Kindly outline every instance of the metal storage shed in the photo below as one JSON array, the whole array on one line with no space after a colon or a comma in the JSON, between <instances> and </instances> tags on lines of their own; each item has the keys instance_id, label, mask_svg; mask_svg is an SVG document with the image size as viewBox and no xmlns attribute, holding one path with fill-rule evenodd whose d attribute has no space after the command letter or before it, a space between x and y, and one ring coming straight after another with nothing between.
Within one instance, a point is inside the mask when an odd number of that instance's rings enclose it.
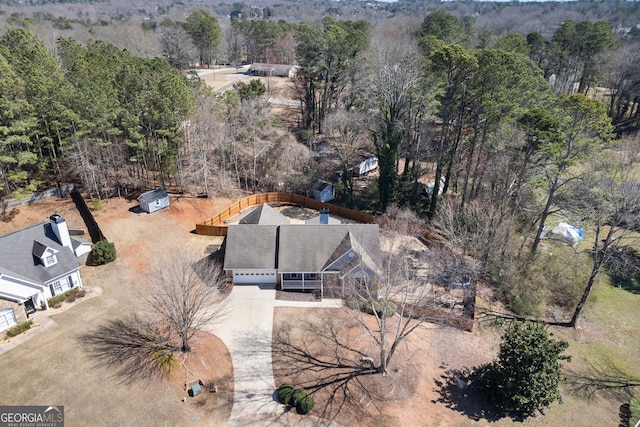
<instances>
[{"instance_id":1,"label":"metal storage shed","mask_svg":"<svg viewBox=\"0 0 640 427\"><path fill-rule=\"evenodd\" d=\"M147 213L151 213L169 206L169 197L166 191L162 187L154 190L143 193L138 199L141 209Z\"/></svg>"}]
</instances>

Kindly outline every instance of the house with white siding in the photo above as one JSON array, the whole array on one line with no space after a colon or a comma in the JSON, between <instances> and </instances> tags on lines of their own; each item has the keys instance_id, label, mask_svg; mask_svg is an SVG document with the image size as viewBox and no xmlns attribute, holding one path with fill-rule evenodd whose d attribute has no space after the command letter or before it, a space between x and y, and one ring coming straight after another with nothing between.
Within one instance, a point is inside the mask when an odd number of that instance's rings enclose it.
<instances>
[{"instance_id":1,"label":"house with white siding","mask_svg":"<svg viewBox=\"0 0 640 427\"><path fill-rule=\"evenodd\" d=\"M0 237L0 332L24 320L38 308L48 309L47 299L71 289L82 286L80 272L81 264L77 258L91 249L89 244L70 235L66 222L62 216L55 214L46 221Z\"/></svg>"}]
</instances>

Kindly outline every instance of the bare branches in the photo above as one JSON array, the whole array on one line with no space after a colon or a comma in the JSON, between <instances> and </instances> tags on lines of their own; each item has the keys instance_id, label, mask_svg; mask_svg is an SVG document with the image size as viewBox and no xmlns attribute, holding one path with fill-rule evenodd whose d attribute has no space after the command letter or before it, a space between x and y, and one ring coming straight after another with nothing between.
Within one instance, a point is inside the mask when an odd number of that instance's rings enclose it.
<instances>
[{"instance_id":1,"label":"bare branches","mask_svg":"<svg viewBox=\"0 0 640 427\"><path fill-rule=\"evenodd\" d=\"M629 399L633 394L635 390L640 389L640 377L625 372L617 366L612 361L607 361L599 366L593 365L590 366L587 373L579 373L571 371L567 374L567 382L576 394L592 398L599 393L605 393L620 398Z\"/></svg>"},{"instance_id":2,"label":"bare branches","mask_svg":"<svg viewBox=\"0 0 640 427\"><path fill-rule=\"evenodd\" d=\"M190 351L189 340L195 333L219 318L224 312L221 305L225 297L222 288L224 279L219 266L210 258L198 260L193 252L186 250L169 254L156 262L154 271L151 277L151 285L147 298L147 309L152 318L158 322L167 326L182 342L181 351Z\"/></svg>"},{"instance_id":3,"label":"bare branches","mask_svg":"<svg viewBox=\"0 0 640 427\"><path fill-rule=\"evenodd\" d=\"M155 271L150 276L151 285L138 296L146 305L147 311L144 316L133 315L110 321L83 335L79 339L81 343L97 362L111 370L127 384L137 380L149 380L160 377L167 372L177 363L174 353L179 351L186 352L190 351L189 341L197 331L202 330L224 314L223 301L226 296L220 270L210 258L199 259L192 251L184 250L156 258Z\"/></svg>"},{"instance_id":4,"label":"bare branches","mask_svg":"<svg viewBox=\"0 0 640 427\"><path fill-rule=\"evenodd\" d=\"M116 376L120 378L122 383L131 383L137 380L150 380L157 378L170 369L173 363L172 353L175 348L168 332L158 324L144 320L134 315L124 318L110 321L81 336L80 341L88 352L102 365L114 371Z\"/></svg>"}]
</instances>

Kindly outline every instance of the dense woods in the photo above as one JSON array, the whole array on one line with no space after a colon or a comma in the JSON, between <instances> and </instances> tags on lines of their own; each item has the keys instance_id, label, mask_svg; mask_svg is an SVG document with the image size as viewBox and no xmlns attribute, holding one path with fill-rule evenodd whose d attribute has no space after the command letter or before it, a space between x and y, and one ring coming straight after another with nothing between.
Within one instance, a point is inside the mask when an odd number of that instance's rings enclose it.
<instances>
[{"instance_id":1,"label":"dense woods","mask_svg":"<svg viewBox=\"0 0 640 427\"><path fill-rule=\"evenodd\" d=\"M0 37L0 198L20 198L38 190L71 181L93 198L128 196L158 184L184 193L206 195L278 190L309 194L320 178L337 184L339 203L380 213L397 204L429 219L429 226L478 263L477 274L495 289L497 297L516 313L548 316L574 325L599 273L620 251L620 234L637 222L638 185L635 176L640 94L640 33L634 24L625 32L603 20L568 19L524 34L498 25L480 27L482 11L492 8L505 12L515 6L478 3L474 15L448 13L449 5L415 19L401 17L416 5L400 2L377 6L376 20L354 12L353 19L344 19L331 9L314 21L284 20L280 4L249 8L245 3L221 4L176 16L176 5L159 6L148 20L141 21L136 45L125 32L117 42L94 35L119 26L109 19L97 26L88 16L82 25L91 36L76 31L80 21L52 25L55 31L47 32L49 17L16 13L5 19L10 27ZM298 106L276 116L266 98L264 85L256 80L222 93L214 93L189 69L225 63L231 66L254 62L294 64L300 66L291 84ZM562 267L539 255L543 236L561 219L595 231L592 256L576 253L568 246ZM350 168L368 155L377 155L380 173L358 188ZM576 3L575 11L591 5L595 17L602 13L595 3ZM619 8L635 16L636 3L624 3ZM333 5L341 11L356 7L351 3ZM393 19L380 11L398 11ZM315 151L318 145L329 147L321 154Z\"/></svg>"}]
</instances>

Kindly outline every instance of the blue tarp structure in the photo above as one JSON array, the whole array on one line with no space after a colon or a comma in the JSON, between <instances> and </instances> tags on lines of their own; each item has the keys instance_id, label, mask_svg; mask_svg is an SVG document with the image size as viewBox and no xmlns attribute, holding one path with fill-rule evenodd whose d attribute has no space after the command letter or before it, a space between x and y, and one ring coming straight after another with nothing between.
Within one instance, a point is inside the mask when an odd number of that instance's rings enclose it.
<instances>
[{"instance_id":1,"label":"blue tarp structure","mask_svg":"<svg viewBox=\"0 0 640 427\"><path fill-rule=\"evenodd\" d=\"M579 242L583 239L584 235L584 231L580 228L561 221L558 225L551 230L551 234L556 238L570 245L575 248Z\"/></svg>"}]
</instances>

